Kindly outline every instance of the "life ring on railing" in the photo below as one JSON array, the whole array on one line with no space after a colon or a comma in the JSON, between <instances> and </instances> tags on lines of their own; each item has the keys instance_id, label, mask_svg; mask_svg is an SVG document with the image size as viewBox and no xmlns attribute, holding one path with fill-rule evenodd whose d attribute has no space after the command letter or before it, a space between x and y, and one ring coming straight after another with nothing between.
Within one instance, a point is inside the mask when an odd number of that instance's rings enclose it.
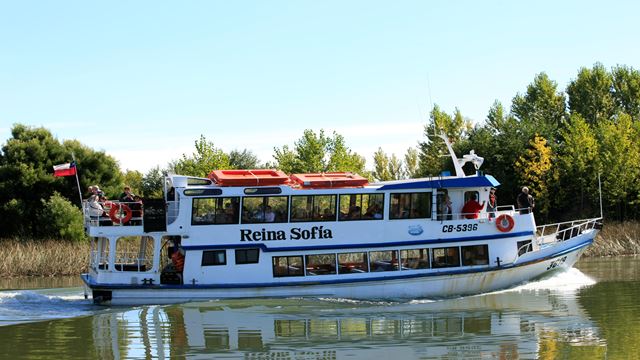
<instances>
[{"instance_id":1,"label":"life ring on railing","mask_svg":"<svg viewBox=\"0 0 640 360\"><path fill-rule=\"evenodd\" d=\"M178 250L176 250L172 253L171 257L174 267L178 272L182 272L184 268L184 264L185 258L183 254Z\"/></svg>"},{"instance_id":2,"label":"life ring on railing","mask_svg":"<svg viewBox=\"0 0 640 360\"><path fill-rule=\"evenodd\" d=\"M514 228L515 222L512 216L505 214L498 216L496 220L496 225L497 229L501 232L508 232L512 230Z\"/></svg>"},{"instance_id":3,"label":"life ring on railing","mask_svg":"<svg viewBox=\"0 0 640 360\"><path fill-rule=\"evenodd\" d=\"M125 204L113 203L110 211L109 212L109 216L114 224L124 224L128 222L132 218L133 214L132 210Z\"/></svg>"}]
</instances>

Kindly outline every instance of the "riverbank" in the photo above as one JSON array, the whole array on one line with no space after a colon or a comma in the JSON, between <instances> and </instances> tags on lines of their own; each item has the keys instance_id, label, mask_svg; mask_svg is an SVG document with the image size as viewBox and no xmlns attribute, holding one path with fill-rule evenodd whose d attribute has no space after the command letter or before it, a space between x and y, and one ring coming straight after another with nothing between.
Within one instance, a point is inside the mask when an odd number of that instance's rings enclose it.
<instances>
[{"instance_id":1,"label":"riverbank","mask_svg":"<svg viewBox=\"0 0 640 360\"><path fill-rule=\"evenodd\" d=\"M50 240L42 241L30 240L24 241L8 239L0 241L3 251L3 259L0 263L0 276L5 277L38 276L68 276L77 275L87 271L90 249L89 242L72 242L57 240ZM623 256L640 254L640 222L626 222L622 223L606 223L603 229L596 239L595 243L585 251L583 257Z\"/></svg>"},{"instance_id":2,"label":"riverbank","mask_svg":"<svg viewBox=\"0 0 640 360\"><path fill-rule=\"evenodd\" d=\"M596 238L595 243L586 250L582 257L626 256L624 255L636 255L640 254L640 222L634 221L618 223L605 222L603 228Z\"/></svg>"}]
</instances>

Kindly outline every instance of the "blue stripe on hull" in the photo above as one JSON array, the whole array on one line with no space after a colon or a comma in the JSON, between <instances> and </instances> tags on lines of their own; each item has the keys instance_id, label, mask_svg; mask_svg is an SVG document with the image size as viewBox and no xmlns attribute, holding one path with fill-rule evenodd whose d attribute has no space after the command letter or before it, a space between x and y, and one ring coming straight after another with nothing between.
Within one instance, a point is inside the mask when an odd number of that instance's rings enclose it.
<instances>
[{"instance_id":1,"label":"blue stripe on hull","mask_svg":"<svg viewBox=\"0 0 640 360\"><path fill-rule=\"evenodd\" d=\"M323 250L365 248L371 248L392 247L403 246L457 242L465 242L483 240L490 240L533 235L533 231L525 231L514 233L489 235L483 236L473 236L469 237L444 239L440 238L436 239L429 239L405 241L400 241L380 243L346 244L286 247L268 247L262 242L255 242L247 244L213 245L182 246L186 251L193 250L237 249L244 248L260 248L265 252L303 251L316 250Z\"/></svg>"},{"instance_id":2,"label":"blue stripe on hull","mask_svg":"<svg viewBox=\"0 0 640 360\"><path fill-rule=\"evenodd\" d=\"M340 279L320 281L289 282L275 283L228 284L194 285L145 285L147 286L124 284L97 284L90 281L87 274L82 275L83 280L91 289L102 289L106 290L119 289L218 289L241 288L258 288L275 287L324 285L354 283L387 281L425 277L429 277L478 273L498 271L525 266L557 257L576 251L589 245L594 241L591 238L570 248L539 258L533 259L524 263L514 264L499 267L495 266L478 269L463 269L447 271L393 276L381 277L375 277L356 279Z\"/></svg>"}]
</instances>

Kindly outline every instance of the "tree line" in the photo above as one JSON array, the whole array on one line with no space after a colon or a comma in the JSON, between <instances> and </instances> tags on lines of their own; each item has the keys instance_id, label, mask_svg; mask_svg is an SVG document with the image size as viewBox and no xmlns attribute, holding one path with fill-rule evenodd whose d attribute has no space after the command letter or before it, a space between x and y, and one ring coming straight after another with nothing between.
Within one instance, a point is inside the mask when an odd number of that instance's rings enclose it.
<instances>
[{"instance_id":1,"label":"tree line","mask_svg":"<svg viewBox=\"0 0 640 360\"><path fill-rule=\"evenodd\" d=\"M133 170L122 171L114 158L103 151L94 150L76 140L58 141L48 129L15 124L0 153L0 237L84 239L82 218L75 179L52 177L52 165L68 162L73 152L77 163L81 190L85 196L88 185L99 184L109 198L116 198L125 184L144 197L155 198L162 196L163 178L169 173L205 177L214 169L276 168L289 173L350 171L369 177L372 182L440 175L443 170L453 171L444 143L433 135L443 132L450 139L458 156L473 150L486 159L481 171L495 176L501 183L498 192L499 204L513 204L521 186L528 186L537 200L536 216L539 221L558 221L599 215L598 173L600 174L605 217L617 220L638 219L640 210L640 72L632 67L619 65L609 70L597 62L593 67L580 69L563 91L544 73L537 74L524 93L516 93L508 107L497 101L492 104L484 121L474 124L457 109L450 114L434 104L420 140L403 155L387 154L381 147L373 154L373 170L367 171L365 158L350 149L343 135L308 129L293 145L274 148L273 161L262 164L250 149L223 151L203 135L195 141L193 152L143 173Z\"/></svg>"}]
</instances>

